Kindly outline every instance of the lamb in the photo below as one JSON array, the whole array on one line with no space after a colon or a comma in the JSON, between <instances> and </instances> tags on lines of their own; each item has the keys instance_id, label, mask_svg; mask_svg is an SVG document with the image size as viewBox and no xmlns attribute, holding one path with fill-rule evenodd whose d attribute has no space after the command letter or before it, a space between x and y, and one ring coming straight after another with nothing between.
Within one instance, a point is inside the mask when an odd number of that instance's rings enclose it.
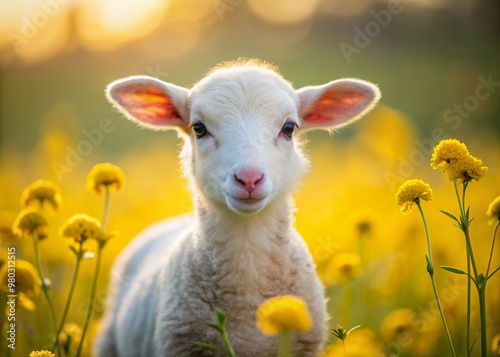
<instances>
[{"instance_id":1,"label":"lamb","mask_svg":"<svg viewBox=\"0 0 500 357\"><path fill-rule=\"evenodd\" d=\"M200 348L192 342L201 341L221 346L222 342L216 332L204 324L213 320L214 309L226 312L228 333L237 357L277 357L277 339L262 334L255 326L256 308L267 299L278 295L293 294L306 300L314 324L309 332L296 334L293 347L295 356L317 356L322 350L327 321L323 287L316 274L313 260L302 238L293 227L294 204L291 195L309 165L301 147L300 133L314 129L332 130L349 124L371 110L381 95L376 85L356 79L340 79L323 85L306 87L296 90L270 65L253 60L225 64L215 68L202 80L189 89L146 76L135 76L115 81L107 87L107 99L129 119L144 127L156 130L176 129L184 143L181 155L184 172L188 179L194 202L194 214L167 220L154 225L139 236L122 252L114 266L108 304L94 347L96 356L224 356L221 352Z\"/></svg>"}]
</instances>

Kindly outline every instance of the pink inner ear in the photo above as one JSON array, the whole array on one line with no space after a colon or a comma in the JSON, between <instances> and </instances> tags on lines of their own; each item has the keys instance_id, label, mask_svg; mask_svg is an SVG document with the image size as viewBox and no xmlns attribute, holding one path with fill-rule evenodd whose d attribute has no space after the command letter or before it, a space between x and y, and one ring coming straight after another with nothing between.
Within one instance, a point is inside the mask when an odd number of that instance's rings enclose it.
<instances>
[{"instance_id":1,"label":"pink inner ear","mask_svg":"<svg viewBox=\"0 0 500 357\"><path fill-rule=\"evenodd\" d=\"M369 99L363 92L351 90L334 90L324 92L318 100L314 104L304 119L309 123L321 126L334 124L338 122L340 123L356 115L363 110Z\"/></svg>"},{"instance_id":2,"label":"pink inner ear","mask_svg":"<svg viewBox=\"0 0 500 357\"><path fill-rule=\"evenodd\" d=\"M180 116L171 99L167 94L164 89L154 84L145 83L140 85L125 86L114 89L112 95L113 98L132 115L139 120L152 125L171 125L178 124L180 120Z\"/></svg>"}]
</instances>

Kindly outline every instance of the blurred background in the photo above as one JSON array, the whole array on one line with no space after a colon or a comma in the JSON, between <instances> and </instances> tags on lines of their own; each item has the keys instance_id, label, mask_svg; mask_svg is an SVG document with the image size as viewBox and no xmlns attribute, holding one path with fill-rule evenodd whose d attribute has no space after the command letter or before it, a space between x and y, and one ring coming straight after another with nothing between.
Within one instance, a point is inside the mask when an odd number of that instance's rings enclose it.
<instances>
[{"instance_id":1,"label":"blurred background","mask_svg":"<svg viewBox=\"0 0 500 357\"><path fill-rule=\"evenodd\" d=\"M19 197L24 187L37 179L51 179L61 187L65 207L50 220L52 236L41 244L42 258L52 282L56 305L62 306L66 298L73 258L57 231L60 224L74 213L85 212L100 219L103 199L85 190L85 176L94 164L108 161L122 167L127 179L124 194L112 197L109 227L121 232L106 248L95 316L101 317L111 263L122 248L150 222L192 210L189 195L176 158L180 143L175 133L140 130L113 110L103 96L106 84L120 77L143 74L188 87L197 82L210 68L220 62L241 57L259 58L277 65L296 88L344 77L361 78L379 84L383 97L379 106L361 121L330 136L322 131L309 134L307 148L313 167L297 194L297 228L307 241L327 290L332 327L362 325L342 351L334 342L329 355L372 356L444 356L449 354L425 269L425 240L418 212L401 216L393 195L405 179L422 178L433 186L435 200L424 205L429 221L436 264L466 268L463 236L438 209L458 212L452 188L445 175L430 168L431 149L443 138L458 138L490 169L487 177L470 185L468 197L474 219L472 230L474 248L483 271L486 267L493 229L485 214L488 204L500 194L500 57L499 2L486 0L417 0L407 1L273 0L21 0L14 2L0 0L0 210L1 258L8 246L17 246L17 258L33 261L32 244L14 236L10 228L20 208ZM465 279L439 270L436 277L458 351L464 356ZM11 355L22 356L51 342L45 300L35 295L36 311L18 311L18 347ZM81 326L85 311L94 261L84 261L69 321ZM488 331L491 344L500 332L500 277L494 277L488 288L489 320ZM500 250L495 250L493 264L500 264ZM473 310L473 331L477 331L477 310ZM1 340L0 356L6 351L5 338Z\"/></svg>"}]
</instances>

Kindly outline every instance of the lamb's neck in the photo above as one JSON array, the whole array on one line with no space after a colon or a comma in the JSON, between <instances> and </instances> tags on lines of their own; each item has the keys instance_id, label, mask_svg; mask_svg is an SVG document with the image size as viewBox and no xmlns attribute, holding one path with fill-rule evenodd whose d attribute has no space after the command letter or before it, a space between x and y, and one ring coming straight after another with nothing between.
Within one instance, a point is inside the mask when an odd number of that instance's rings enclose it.
<instances>
[{"instance_id":1,"label":"lamb's neck","mask_svg":"<svg viewBox=\"0 0 500 357\"><path fill-rule=\"evenodd\" d=\"M292 290L289 283L282 282L286 273L296 269L293 256L289 251L294 248L290 241L296 237L293 227L293 203L291 197L275 202L257 214L245 216L219 210L210 211L206 210L198 211L198 226L192 242L196 247L190 256L196 269L202 269L201 274L208 274L213 284L217 289L218 303L223 304L226 298L234 305L236 299L251 296L271 296L286 293ZM237 304L239 310L246 307L246 303L242 301L242 305ZM228 292L227 296L220 292Z\"/></svg>"},{"instance_id":2,"label":"lamb's neck","mask_svg":"<svg viewBox=\"0 0 500 357\"><path fill-rule=\"evenodd\" d=\"M226 208L213 209L209 210L205 208L197 207L196 211L199 224L198 231L199 244L207 248L213 249L214 246L236 249L267 250L274 250L278 246L285 244L288 240L290 236L290 231L293 230L293 215L294 205L291 197L284 197L272 202L259 213L251 215L239 215Z\"/></svg>"}]
</instances>

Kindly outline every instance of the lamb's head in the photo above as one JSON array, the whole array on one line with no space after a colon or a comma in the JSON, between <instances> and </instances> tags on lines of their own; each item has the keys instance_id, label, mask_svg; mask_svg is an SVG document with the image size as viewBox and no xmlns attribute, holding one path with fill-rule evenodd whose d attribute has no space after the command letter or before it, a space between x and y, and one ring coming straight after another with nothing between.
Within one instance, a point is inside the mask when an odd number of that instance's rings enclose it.
<instances>
[{"instance_id":1,"label":"lamb's head","mask_svg":"<svg viewBox=\"0 0 500 357\"><path fill-rule=\"evenodd\" d=\"M190 90L146 76L131 77L113 82L108 87L107 95L109 100L130 119L152 129L164 129L175 128L185 138L184 155L186 171L201 202L211 206L241 214L258 213L272 201L289 194L307 167L307 161L300 148L297 135L307 130L319 128L330 130L346 125L357 119L371 109L381 95L375 85L361 80L345 79L335 81L319 86L306 87L296 90L274 70L268 66L249 64L239 64L215 69Z\"/></svg>"}]
</instances>

